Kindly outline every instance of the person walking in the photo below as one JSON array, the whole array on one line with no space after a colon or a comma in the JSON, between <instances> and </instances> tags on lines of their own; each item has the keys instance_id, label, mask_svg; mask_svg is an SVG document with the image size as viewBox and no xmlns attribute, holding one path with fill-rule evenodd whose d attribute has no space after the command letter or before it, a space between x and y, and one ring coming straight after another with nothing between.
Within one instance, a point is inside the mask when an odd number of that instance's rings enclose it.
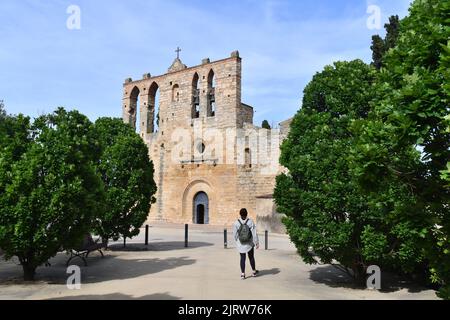
<instances>
[{"instance_id":1,"label":"person walking","mask_svg":"<svg viewBox=\"0 0 450 320\"><path fill-rule=\"evenodd\" d=\"M259 272L256 268L255 260L254 255L254 248L259 249L259 241L258 236L256 230L256 225L252 219L248 218L248 211L243 207L240 211L240 217L233 225L233 233L236 244L236 247L240 254L240 258L241 278L243 281L246 278L245 273L246 259L246 255L248 255L251 267L252 267L252 276L256 277Z\"/></svg>"}]
</instances>

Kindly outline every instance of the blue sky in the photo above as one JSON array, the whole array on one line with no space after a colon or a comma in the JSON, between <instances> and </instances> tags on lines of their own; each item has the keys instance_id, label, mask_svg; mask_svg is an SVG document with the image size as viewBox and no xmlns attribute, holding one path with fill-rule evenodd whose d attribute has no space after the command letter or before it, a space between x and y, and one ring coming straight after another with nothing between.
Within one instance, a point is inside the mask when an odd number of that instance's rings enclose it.
<instances>
[{"instance_id":1,"label":"blue sky","mask_svg":"<svg viewBox=\"0 0 450 320\"><path fill-rule=\"evenodd\" d=\"M372 33L384 34L384 30L369 30L366 25L368 5L378 5L381 9L383 25L391 14L406 15L410 0L277 0L202 1L198 0L126 0L0 0L0 96L10 113L23 113L33 117L53 110L59 106L79 110L93 120L101 116L121 116L122 85L125 78L140 79L147 71L154 75L165 73L174 59L176 46L182 47L181 59L188 66L200 64L202 58L209 57L212 61L224 58L237 49L243 59L243 102L255 107L255 124L260 124L264 118L275 124L294 115L301 105L302 91L315 73L334 61L360 58L367 62L371 61L370 41ZM78 5L81 10L81 30L70 30L65 26L69 16L66 12L69 5Z\"/></svg>"}]
</instances>

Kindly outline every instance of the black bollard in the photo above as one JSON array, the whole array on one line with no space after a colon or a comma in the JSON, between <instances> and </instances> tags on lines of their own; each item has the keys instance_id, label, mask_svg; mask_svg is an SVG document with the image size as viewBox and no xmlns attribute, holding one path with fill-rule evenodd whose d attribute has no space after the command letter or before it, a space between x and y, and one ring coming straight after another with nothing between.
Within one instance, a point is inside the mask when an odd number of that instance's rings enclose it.
<instances>
[{"instance_id":1,"label":"black bollard","mask_svg":"<svg viewBox=\"0 0 450 320\"><path fill-rule=\"evenodd\" d=\"M187 249L188 245L188 224L185 224L185 246Z\"/></svg>"},{"instance_id":2,"label":"black bollard","mask_svg":"<svg viewBox=\"0 0 450 320\"><path fill-rule=\"evenodd\" d=\"M268 232L269 231L265 230L265 250L268 250Z\"/></svg>"},{"instance_id":3,"label":"black bollard","mask_svg":"<svg viewBox=\"0 0 450 320\"><path fill-rule=\"evenodd\" d=\"M148 245L149 227L150 226L146 225L145 230L145 245Z\"/></svg>"},{"instance_id":4,"label":"black bollard","mask_svg":"<svg viewBox=\"0 0 450 320\"><path fill-rule=\"evenodd\" d=\"M227 229L224 229L224 248L227 249Z\"/></svg>"}]
</instances>

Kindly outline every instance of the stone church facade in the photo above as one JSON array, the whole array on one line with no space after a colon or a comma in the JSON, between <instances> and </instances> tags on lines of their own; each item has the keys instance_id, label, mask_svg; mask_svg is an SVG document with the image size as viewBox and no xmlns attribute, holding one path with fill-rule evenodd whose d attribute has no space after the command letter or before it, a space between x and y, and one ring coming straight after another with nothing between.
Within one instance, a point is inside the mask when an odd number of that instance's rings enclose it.
<instances>
[{"instance_id":1,"label":"stone church facade","mask_svg":"<svg viewBox=\"0 0 450 320\"><path fill-rule=\"evenodd\" d=\"M290 121L286 121L280 124L280 129L266 130L253 124L253 108L241 102L241 72L242 60L236 50L227 58L212 62L208 59L203 59L200 65L187 68L177 56L166 74L155 76L146 73L141 80L134 81L128 77L124 84L122 111L124 121L133 125L149 147L149 155L154 164L155 172L154 177L157 184L156 203L152 205L148 222L160 221L220 225L230 225L236 218L241 207L247 208L251 217L269 221L273 220L276 213L272 197L276 176L282 169L278 164L280 142L287 134Z\"/></svg>"}]
</instances>

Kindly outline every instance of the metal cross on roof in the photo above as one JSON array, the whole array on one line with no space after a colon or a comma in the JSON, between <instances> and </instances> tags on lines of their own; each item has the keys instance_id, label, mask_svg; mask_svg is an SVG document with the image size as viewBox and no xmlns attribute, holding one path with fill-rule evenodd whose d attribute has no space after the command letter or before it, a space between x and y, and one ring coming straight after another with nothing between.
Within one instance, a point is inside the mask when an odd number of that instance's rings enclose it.
<instances>
[{"instance_id":1,"label":"metal cross on roof","mask_svg":"<svg viewBox=\"0 0 450 320\"><path fill-rule=\"evenodd\" d=\"M179 59L179 54L181 51L181 50L178 46L177 49L175 51L177 54L177 59Z\"/></svg>"}]
</instances>

